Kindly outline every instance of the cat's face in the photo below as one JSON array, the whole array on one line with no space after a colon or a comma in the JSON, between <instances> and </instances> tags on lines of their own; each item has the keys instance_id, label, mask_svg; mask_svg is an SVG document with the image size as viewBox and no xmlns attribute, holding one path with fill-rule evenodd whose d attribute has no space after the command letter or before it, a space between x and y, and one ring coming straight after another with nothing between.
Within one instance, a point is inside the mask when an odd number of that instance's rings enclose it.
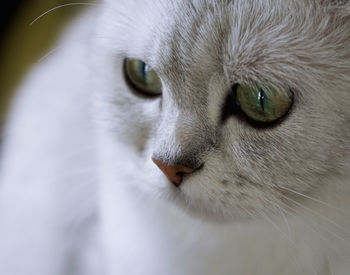
<instances>
[{"instance_id":1,"label":"cat's face","mask_svg":"<svg viewBox=\"0 0 350 275\"><path fill-rule=\"evenodd\" d=\"M116 180L119 174L128 171L130 180L124 184L134 185L154 196L174 199L190 211L214 217L234 218L268 214L278 212L280 206L287 208L289 196L293 195L293 191L307 194L315 192L322 187L322 180L326 175L336 173L347 160L350 112L350 17L345 8L321 7L320 1L244 0L150 1L106 1L103 14L97 28L94 50L95 81L100 111L107 123L100 127L107 127L109 135L115 137L116 145L129 155L115 155L115 163L125 163L125 167L115 170ZM250 86L257 84L280 87L291 94L293 101L287 114L274 123L252 123L239 108L233 95L235 84ZM162 93L154 97L143 96L125 81L124 58L133 58L141 60L153 68L158 75L162 85ZM152 161L152 157L164 163L202 167L191 174L185 174L179 187L174 186Z\"/></svg>"}]
</instances>

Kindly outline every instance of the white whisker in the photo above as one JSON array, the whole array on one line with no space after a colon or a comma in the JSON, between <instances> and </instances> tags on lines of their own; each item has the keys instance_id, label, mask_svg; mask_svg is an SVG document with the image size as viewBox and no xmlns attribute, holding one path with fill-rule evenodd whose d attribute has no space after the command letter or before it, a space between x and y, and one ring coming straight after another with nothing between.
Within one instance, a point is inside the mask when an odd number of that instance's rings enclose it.
<instances>
[{"instance_id":1,"label":"white whisker","mask_svg":"<svg viewBox=\"0 0 350 275\"><path fill-rule=\"evenodd\" d=\"M350 245L350 241L346 239L345 239L332 231L327 229L328 228L324 228L325 232L326 231L335 237L344 242L348 244L349 245ZM301 205L297 202L287 197L286 197L288 200L305 209L311 212L312 212L312 210L308 208ZM347 230L343 228L339 225L332 221L332 223L336 225L347 232L348 232ZM320 217L326 219L326 218L319 214Z\"/></svg>"},{"instance_id":2,"label":"white whisker","mask_svg":"<svg viewBox=\"0 0 350 275\"><path fill-rule=\"evenodd\" d=\"M337 223L331 219L308 207L290 198L289 197L282 194L282 196L286 198L288 200L294 203L304 209L309 211L315 215L329 222L335 226L339 229L349 234L350 234L350 230L347 229L341 225Z\"/></svg>"},{"instance_id":3,"label":"white whisker","mask_svg":"<svg viewBox=\"0 0 350 275\"><path fill-rule=\"evenodd\" d=\"M83 5L86 6L96 6L99 4L93 3L87 3L81 2L78 2L74 3L70 3L57 6L43 13L33 20L29 25L30 26L31 26L38 21L38 20L51 12L64 7L73 6Z\"/></svg>"},{"instance_id":4,"label":"white whisker","mask_svg":"<svg viewBox=\"0 0 350 275\"><path fill-rule=\"evenodd\" d=\"M274 228L284 236L288 241L290 243L295 247L296 247L296 245L284 231L279 227L278 226L277 224L272 221L273 220L269 218L267 214L262 211L258 212L271 224L272 224Z\"/></svg>"},{"instance_id":5,"label":"white whisker","mask_svg":"<svg viewBox=\"0 0 350 275\"><path fill-rule=\"evenodd\" d=\"M61 48L59 47L57 47L51 50L43 56L37 61L37 63L41 63L42 62L50 56L56 52Z\"/></svg>"},{"instance_id":6,"label":"white whisker","mask_svg":"<svg viewBox=\"0 0 350 275\"><path fill-rule=\"evenodd\" d=\"M305 217L300 214L297 215L294 213L295 209L294 209L289 205L283 202L281 202L284 206L291 210L292 211L289 211L284 208L283 208L285 212L286 213L291 216L297 219L305 226L317 234L317 237L329 245L329 248L333 248L332 249L337 255L342 256L342 252L341 254L335 247L334 243L329 240L330 239L325 238L321 232L314 227L309 224L308 224L301 219L302 217L305 218ZM310 219L310 217L306 217L309 222L317 223L315 224L320 225L316 222Z\"/></svg>"},{"instance_id":7,"label":"white whisker","mask_svg":"<svg viewBox=\"0 0 350 275\"><path fill-rule=\"evenodd\" d=\"M283 218L285 224L286 224L288 234L285 233L285 235L289 241L293 243L292 239L291 230L289 223L286 216L285 217L284 209L277 204L277 202L274 202L272 199L266 198L264 199L270 204L271 204L278 209L278 210L281 214Z\"/></svg>"},{"instance_id":8,"label":"white whisker","mask_svg":"<svg viewBox=\"0 0 350 275\"><path fill-rule=\"evenodd\" d=\"M334 209L339 211L343 213L345 212L341 209L337 207L325 202L315 198L309 196L296 191L286 187L278 186L277 188L283 189L290 192L305 198L309 199L313 201L321 204Z\"/></svg>"},{"instance_id":9,"label":"white whisker","mask_svg":"<svg viewBox=\"0 0 350 275\"><path fill-rule=\"evenodd\" d=\"M281 207L276 203L276 205L274 202L274 204L279 210L284 221L284 222L286 225L289 238L291 241L291 229L288 221L286 215L285 217L285 213Z\"/></svg>"},{"instance_id":10,"label":"white whisker","mask_svg":"<svg viewBox=\"0 0 350 275\"><path fill-rule=\"evenodd\" d=\"M278 232L282 234L282 236L286 238L288 242L288 244L292 246L294 249L298 249L298 247L294 241L293 243L293 241L281 228L277 226L277 224L272 221L273 220L269 218L267 214L262 211L259 211L260 215L274 227ZM316 275L317 275L317 272L313 264L314 263L310 263L311 268ZM297 258L294 254L293 259L293 260L295 264L299 261L297 261ZM270 202L272 202L271 200Z\"/></svg>"},{"instance_id":11,"label":"white whisker","mask_svg":"<svg viewBox=\"0 0 350 275\"><path fill-rule=\"evenodd\" d=\"M300 217L285 209L284 208L285 213L286 213L291 216L295 218L299 218L298 220L306 227L310 229L312 231L316 233L316 236L329 245L330 249L331 247L333 251L339 255L341 255L339 251L337 250L332 242L330 242L330 240L324 237L319 230L318 230L312 226L301 220ZM283 203L286 207L293 211L295 209L293 209L288 205L284 203Z\"/></svg>"}]
</instances>

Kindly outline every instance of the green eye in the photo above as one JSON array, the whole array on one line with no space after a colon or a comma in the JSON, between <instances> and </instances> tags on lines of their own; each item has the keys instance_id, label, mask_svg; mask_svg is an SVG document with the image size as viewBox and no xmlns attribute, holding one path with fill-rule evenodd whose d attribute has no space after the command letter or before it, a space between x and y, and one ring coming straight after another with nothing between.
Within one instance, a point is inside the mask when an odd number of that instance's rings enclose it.
<instances>
[{"instance_id":1,"label":"green eye","mask_svg":"<svg viewBox=\"0 0 350 275\"><path fill-rule=\"evenodd\" d=\"M245 85L239 85L237 88L237 99L242 110L248 117L256 121L265 123L272 122L280 118L286 114L289 110L293 102L293 96L292 92L288 89L280 88L272 86L252 85L253 86Z\"/></svg>"},{"instance_id":2,"label":"green eye","mask_svg":"<svg viewBox=\"0 0 350 275\"><path fill-rule=\"evenodd\" d=\"M126 58L124 64L124 68L127 79L131 85L139 91L145 93L149 95L154 95L154 96L162 94L162 87L160 79L155 71L148 65L142 61L137 59Z\"/></svg>"}]
</instances>

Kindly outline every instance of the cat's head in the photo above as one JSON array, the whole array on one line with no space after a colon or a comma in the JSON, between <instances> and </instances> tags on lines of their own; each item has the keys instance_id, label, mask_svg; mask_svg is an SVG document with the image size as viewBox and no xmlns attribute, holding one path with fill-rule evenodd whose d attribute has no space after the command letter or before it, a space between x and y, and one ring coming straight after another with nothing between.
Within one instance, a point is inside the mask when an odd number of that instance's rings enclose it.
<instances>
[{"instance_id":1,"label":"cat's head","mask_svg":"<svg viewBox=\"0 0 350 275\"><path fill-rule=\"evenodd\" d=\"M246 217L277 212L280 206L288 207L290 195L314 193L322 187L322 178L345 169L349 160L350 80L350 5L338 1L294 0L236 0L156 1L126 0L122 1L106 1L98 25L94 47L95 81L99 112L107 123L101 124L115 141L116 150L115 162L126 164L115 171L116 178L127 170L130 178L125 184L134 185L152 195L172 198L191 211L210 216L229 218Z\"/></svg>"}]
</instances>

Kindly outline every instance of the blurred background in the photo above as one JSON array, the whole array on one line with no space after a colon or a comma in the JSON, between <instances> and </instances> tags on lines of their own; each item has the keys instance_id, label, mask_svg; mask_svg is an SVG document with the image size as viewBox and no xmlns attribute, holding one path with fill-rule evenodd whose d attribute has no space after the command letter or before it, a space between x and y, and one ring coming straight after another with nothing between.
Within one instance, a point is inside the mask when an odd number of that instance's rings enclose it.
<instances>
[{"instance_id":1,"label":"blurred background","mask_svg":"<svg viewBox=\"0 0 350 275\"><path fill-rule=\"evenodd\" d=\"M73 1L65 0L1 0L0 34L0 131L5 119L12 99L17 87L30 68L53 47L63 29L71 20L78 13L85 7L82 5L72 5L60 7L46 14L31 25L32 22L41 15L53 8L63 5L74 3ZM92 2L87 0L81 2Z\"/></svg>"}]
</instances>

